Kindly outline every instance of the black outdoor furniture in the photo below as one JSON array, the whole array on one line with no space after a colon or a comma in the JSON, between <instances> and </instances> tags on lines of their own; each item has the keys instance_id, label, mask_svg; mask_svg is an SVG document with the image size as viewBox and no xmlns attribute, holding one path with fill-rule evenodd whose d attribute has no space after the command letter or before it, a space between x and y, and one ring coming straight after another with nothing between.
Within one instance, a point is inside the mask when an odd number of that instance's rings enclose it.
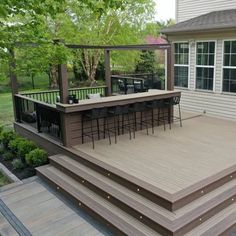
<instances>
[{"instance_id":1,"label":"black outdoor furniture","mask_svg":"<svg viewBox=\"0 0 236 236\"><path fill-rule=\"evenodd\" d=\"M147 109L146 102L136 102L130 106L130 111L133 115L134 125L135 129L133 130L137 131L137 126L140 125L140 126L141 131L143 126L145 126L146 127L147 135L149 134L148 125L148 118L146 113ZM139 120L138 118L138 113L140 116ZM135 133L134 136L135 138Z\"/></svg>"},{"instance_id":2,"label":"black outdoor furniture","mask_svg":"<svg viewBox=\"0 0 236 236\"><path fill-rule=\"evenodd\" d=\"M157 122L158 127L161 121L164 125L164 130L166 129L165 122L165 104L163 99L158 99L160 100L154 100L146 103L148 104L146 105L148 109L151 109L151 121L152 129L152 133L154 133L154 123ZM158 111L158 113L157 118L154 114L154 111L157 109Z\"/></svg>"},{"instance_id":3,"label":"black outdoor furniture","mask_svg":"<svg viewBox=\"0 0 236 236\"><path fill-rule=\"evenodd\" d=\"M134 132L134 129L130 120L130 118L129 105L121 105L123 106L118 106L110 107L108 111L109 115L109 117L112 117L113 119L113 125L115 136L115 142L117 142L117 140L116 135L124 134L124 129L128 129L129 131L130 140L132 138L131 131L132 129ZM121 123L120 120L120 116L121 118Z\"/></svg>"},{"instance_id":4,"label":"black outdoor furniture","mask_svg":"<svg viewBox=\"0 0 236 236\"><path fill-rule=\"evenodd\" d=\"M182 127L182 118L181 113L180 100L180 96L175 96L164 100L164 105L168 110L168 121L170 129L171 129L171 123L175 121L179 121L180 123L180 127ZM171 112L172 107L176 106L174 105L178 105L178 109L179 113L178 116L172 115Z\"/></svg>"},{"instance_id":5,"label":"black outdoor furniture","mask_svg":"<svg viewBox=\"0 0 236 236\"><path fill-rule=\"evenodd\" d=\"M100 120L103 120L103 131L102 129L103 134L103 138L105 138L107 132L108 134L109 139L109 143L111 146L111 141L109 125L108 120L108 108L104 107L102 108L96 108L86 111L82 114L82 143L84 143L84 137L86 136L91 138L92 140L93 150L95 147L94 140L95 140L94 136L98 136L97 137L99 141L101 136L100 124ZM84 127L85 121L88 122L90 122L90 127L88 127ZM96 122L96 124L94 127L94 122ZM89 131L88 132L88 128L91 130Z\"/></svg>"}]
</instances>

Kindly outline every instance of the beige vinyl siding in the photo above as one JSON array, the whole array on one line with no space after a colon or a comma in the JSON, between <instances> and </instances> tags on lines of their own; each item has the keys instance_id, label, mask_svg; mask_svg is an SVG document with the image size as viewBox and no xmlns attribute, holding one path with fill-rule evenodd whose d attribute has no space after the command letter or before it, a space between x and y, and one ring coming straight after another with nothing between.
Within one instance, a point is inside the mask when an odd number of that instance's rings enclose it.
<instances>
[{"instance_id":1,"label":"beige vinyl siding","mask_svg":"<svg viewBox=\"0 0 236 236\"><path fill-rule=\"evenodd\" d=\"M214 11L232 9L236 8L236 0L176 0L176 21L179 22L191 19L191 18L204 14Z\"/></svg>"},{"instance_id":2,"label":"beige vinyl siding","mask_svg":"<svg viewBox=\"0 0 236 236\"><path fill-rule=\"evenodd\" d=\"M181 101L181 106L182 110L197 113L202 113L206 112L206 115L227 119L234 120L236 120L236 95L230 95L213 93L194 91L187 90L183 90L182 92Z\"/></svg>"},{"instance_id":3,"label":"beige vinyl siding","mask_svg":"<svg viewBox=\"0 0 236 236\"><path fill-rule=\"evenodd\" d=\"M223 40L236 39L236 33L229 34L229 32L225 32L223 33L187 35L185 37L184 35L176 37L170 37L169 39L174 42L183 41L189 42L190 46L190 67L189 89L185 89L175 88L182 91L181 105L183 110L193 112L202 113L205 111L207 115L234 120L236 120L236 93L222 93L222 82L223 46ZM215 68L215 91L211 92L199 91L195 89L196 65L196 41L216 41Z\"/></svg>"}]
</instances>

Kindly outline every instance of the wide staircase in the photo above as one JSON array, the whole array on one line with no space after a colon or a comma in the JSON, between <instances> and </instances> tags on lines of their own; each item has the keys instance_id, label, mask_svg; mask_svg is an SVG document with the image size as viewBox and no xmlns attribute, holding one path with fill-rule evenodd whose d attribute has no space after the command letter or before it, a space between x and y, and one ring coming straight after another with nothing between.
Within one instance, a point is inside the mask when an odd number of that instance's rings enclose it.
<instances>
[{"instance_id":1,"label":"wide staircase","mask_svg":"<svg viewBox=\"0 0 236 236\"><path fill-rule=\"evenodd\" d=\"M116 235L131 235L135 236L148 235L162 235L166 236L173 235L206 236L229 235L236 230L236 183L235 172L222 178L217 180L209 186L199 186L198 190L188 195L184 199L180 199L171 201L159 196L149 190L139 186L130 180L109 171L102 167L76 157L70 157L63 155L50 156L50 164L37 168L37 174L41 177L54 188L65 196L77 206L104 224Z\"/></svg>"}]
</instances>

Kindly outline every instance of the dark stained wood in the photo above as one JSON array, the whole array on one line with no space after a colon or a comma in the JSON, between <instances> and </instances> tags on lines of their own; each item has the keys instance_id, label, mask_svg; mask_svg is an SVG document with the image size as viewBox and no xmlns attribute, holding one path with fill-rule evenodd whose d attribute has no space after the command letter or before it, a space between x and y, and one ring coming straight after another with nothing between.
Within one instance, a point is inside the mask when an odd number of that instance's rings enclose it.
<instances>
[{"instance_id":1,"label":"dark stained wood","mask_svg":"<svg viewBox=\"0 0 236 236\"><path fill-rule=\"evenodd\" d=\"M67 66L64 64L58 66L59 83L59 90L60 98L60 102L64 104L68 104L68 93L69 95L68 88L68 83Z\"/></svg>"},{"instance_id":2,"label":"dark stained wood","mask_svg":"<svg viewBox=\"0 0 236 236\"><path fill-rule=\"evenodd\" d=\"M170 46L170 44L152 44L134 45L117 45L113 46L105 45L107 46L89 45L81 45L65 44L66 47L73 49L96 49L113 50L122 50L120 51L127 50L159 50L165 50L169 48Z\"/></svg>"},{"instance_id":3,"label":"dark stained wood","mask_svg":"<svg viewBox=\"0 0 236 236\"><path fill-rule=\"evenodd\" d=\"M69 125L69 116L66 114L61 112L60 114L61 120L61 128L62 142L65 147L66 147L70 146L71 140L70 142L71 136L70 129L68 129Z\"/></svg>"},{"instance_id":4,"label":"dark stained wood","mask_svg":"<svg viewBox=\"0 0 236 236\"><path fill-rule=\"evenodd\" d=\"M174 53L173 55L174 50L174 46L173 45L175 44L172 44L170 48L167 49L167 89L171 91L175 90L174 89Z\"/></svg>"},{"instance_id":5,"label":"dark stained wood","mask_svg":"<svg viewBox=\"0 0 236 236\"><path fill-rule=\"evenodd\" d=\"M112 93L111 84L111 75L110 60L110 52L109 50L105 50L104 52L105 56L105 78L107 89L107 94L109 97Z\"/></svg>"}]
</instances>

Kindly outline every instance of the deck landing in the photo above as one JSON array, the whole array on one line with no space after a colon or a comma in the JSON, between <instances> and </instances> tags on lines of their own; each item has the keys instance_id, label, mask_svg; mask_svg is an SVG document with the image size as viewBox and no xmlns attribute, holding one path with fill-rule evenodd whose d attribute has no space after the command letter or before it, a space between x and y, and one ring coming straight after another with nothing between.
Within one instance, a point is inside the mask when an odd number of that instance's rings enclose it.
<instances>
[{"instance_id":1,"label":"deck landing","mask_svg":"<svg viewBox=\"0 0 236 236\"><path fill-rule=\"evenodd\" d=\"M167 129L165 132L162 127L155 129L155 134L146 135L145 131L137 132L136 139L129 140L129 135L119 136L117 144L109 145L107 140L103 140L95 142L95 150L92 149L91 143L75 146L75 149L83 152L96 159L105 163L138 179L145 181L166 193L178 198L188 194L197 189L199 185L210 183L221 177L236 171L236 160L235 156L236 150L235 142L236 138L236 123L203 116L185 120L182 128L175 124L172 130Z\"/></svg>"}]
</instances>

